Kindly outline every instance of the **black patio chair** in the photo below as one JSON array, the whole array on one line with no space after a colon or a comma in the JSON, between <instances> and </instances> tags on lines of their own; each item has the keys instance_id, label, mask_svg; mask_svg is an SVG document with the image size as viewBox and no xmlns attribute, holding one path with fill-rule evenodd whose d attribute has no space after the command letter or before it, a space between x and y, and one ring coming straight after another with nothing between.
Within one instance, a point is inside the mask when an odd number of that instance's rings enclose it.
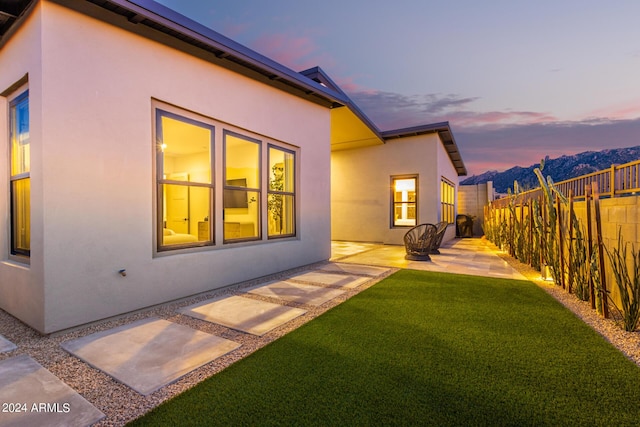
<instances>
[{"instance_id":1,"label":"black patio chair","mask_svg":"<svg viewBox=\"0 0 640 427\"><path fill-rule=\"evenodd\" d=\"M406 252L405 259L419 261L430 261L431 259L429 255L433 246L434 241L436 237L437 227L432 224L421 224L409 230L404 236L404 240Z\"/></svg>"},{"instance_id":2,"label":"black patio chair","mask_svg":"<svg viewBox=\"0 0 640 427\"><path fill-rule=\"evenodd\" d=\"M433 245L431 249L430 254L440 254L439 248L442 242L445 233L449 223L445 221L440 221L436 226L436 236L434 240Z\"/></svg>"}]
</instances>

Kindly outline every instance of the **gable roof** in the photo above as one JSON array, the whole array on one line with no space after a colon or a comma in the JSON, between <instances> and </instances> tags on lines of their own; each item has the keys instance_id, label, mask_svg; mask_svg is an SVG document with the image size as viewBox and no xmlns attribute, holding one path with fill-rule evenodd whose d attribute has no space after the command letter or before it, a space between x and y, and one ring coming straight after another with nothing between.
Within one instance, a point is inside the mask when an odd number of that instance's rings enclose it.
<instances>
[{"instance_id":1,"label":"gable roof","mask_svg":"<svg viewBox=\"0 0 640 427\"><path fill-rule=\"evenodd\" d=\"M85 0L82 4L84 13L102 13L101 18L106 19L130 31L152 38L161 35L189 46L210 61L319 104L332 108L331 144L333 149L345 149L371 145L384 144L387 140L428 133L438 133L459 175L466 175L466 169L463 163L448 122L425 125L395 130L381 131L332 79L319 66L298 73L171 9L152 0ZM0 3L0 49L23 19L39 0L9 0ZM79 3L66 0L57 0L70 7ZM92 10L86 5L95 6Z\"/></svg>"}]
</instances>

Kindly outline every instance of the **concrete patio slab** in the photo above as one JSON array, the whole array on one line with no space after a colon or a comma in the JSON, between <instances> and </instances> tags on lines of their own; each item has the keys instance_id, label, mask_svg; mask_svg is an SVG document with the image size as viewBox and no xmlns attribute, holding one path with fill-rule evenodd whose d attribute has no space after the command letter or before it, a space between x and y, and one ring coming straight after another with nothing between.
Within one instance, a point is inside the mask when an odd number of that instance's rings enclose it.
<instances>
[{"instance_id":1,"label":"concrete patio slab","mask_svg":"<svg viewBox=\"0 0 640 427\"><path fill-rule=\"evenodd\" d=\"M341 264L353 263L430 271L473 275L521 280L527 280L524 276L514 269L505 261L497 255L497 251L489 247L479 238L468 238L466 239L455 239L445 243L441 246L439 255L431 255L431 261L411 261L404 258L406 252L404 246L383 245L372 250L341 259Z\"/></svg>"},{"instance_id":2,"label":"concrete patio slab","mask_svg":"<svg viewBox=\"0 0 640 427\"><path fill-rule=\"evenodd\" d=\"M16 349L17 347L15 344L5 338L1 335L0 336L0 353L12 351Z\"/></svg>"},{"instance_id":3,"label":"concrete patio slab","mask_svg":"<svg viewBox=\"0 0 640 427\"><path fill-rule=\"evenodd\" d=\"M285 281L277 281L250 288L247 292L252 294L281 299L287 301L318 306L337 297L345 292L341 290Z\"/></svg>"},{"instance_id":4,"label":"concrete patio slab","mask_svg":"<svg viewBox=\"0 0 640 427\"><path fill-rule=\"evenodd\" d=\"M291 276L288 279L315 283L332 286L337 286L352 289L372 279L369 277L363 277L348 275L327 273L320 271L311 271L309 272Z\"/></svg>"},{"instance_id":5,"label":"concrete patio slab","mask_svg":"<svg viewBox=\"0 0 640 427\"><path fill-rule=\"evenodd\" d=\"M357 242L339 241L332 241L332 253L331 260L337 260L343 257L348 256L376 248L380 244L372 243Z\"/></svg>"},{"instance_id":6,"label":"concrete patio slab","mask_svg":"<svg viewBox=\"0 0 640 427\"><path fill-rule=\"evenodd\" d=\"M209 300L183 308L178 311L183 314L259 336L263 335L277 327L305 313L304 309L289 307L239 296L226 296Z\"/></svg>"},{"instance_id":7,"label":"concrete patio slab","mask_svg":"<svg viewBox=\"0 0 640 427\"><path fill-rule=\"evenodd\" d=\"M102 419L105 415L67 385L29 356L24 354L0 361L0 402L3 406L0 410L0 427L27 426L31 427L46 426L88 426Z\"/></svg>"},{"instance_id":8,"label":"concrete patio slab","mask_svg":"<svg viewBox=\"0 0 640 427\"><path fill-rule=\"evenodd\" d=\"M149 318L66 342L60 344L64 349L92 366L108 374L143 395L147 395L176 380L193 370L240 347L238 343L165 320L157 318Z\"/></svg>"}]
</instances>

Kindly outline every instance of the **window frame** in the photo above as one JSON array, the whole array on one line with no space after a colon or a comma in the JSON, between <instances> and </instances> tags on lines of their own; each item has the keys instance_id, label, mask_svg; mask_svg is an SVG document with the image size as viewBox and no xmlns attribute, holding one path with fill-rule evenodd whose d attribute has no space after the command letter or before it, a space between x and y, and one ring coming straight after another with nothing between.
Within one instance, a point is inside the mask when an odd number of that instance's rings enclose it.
<instances>
[{"instance_id":1,"label":"window frame","mask_svg":"<svg viewBox=\"0 0 640 427\"><path fill-rule=\"evenodd\" d=\"M10 229L9 236L10 240L9 245L9 255L11 259L22 262L30 263L31 249L30 231L29 233L28 242L29 249L18 248L16 244L16 227L17 219L15 197L15 185L19 182L27 182L29 186L27 221L30 230L31 214L30 185L30 173L31 169L30 164L30 158L27 172L14 173L14 130L16 126L14 113L18 105L26 101L28 110L30 101L29 89L19 88L15 97L10 98L8 111L9 115L8 119L9 141L9 207L9 225ZM30 120L30 115L28 112L28 127L30 132L31 125Z\"/></svg>"},{"instance_id":2,"label":"window frame","mask_svg":"<svg viewBox=\"0 0 640 427\"><path fill-rule=\"evenodd\" d=\"M455 185L451 181L444 177L441 177L440 193L441 205L441 221L446 221L450 224L455 224Z\"/></svg>"},{"instance_id":3,"label":"window frame","mask_svg":"<svg viewBox=\"0 0 640 427\"><path fill-rule=\"evenodd\" d=\"M270 166L270 153L271 149L277 150L293 155L293 169L292 173L293 191L280 191L271 189L271 185L267 185L267 220L269 216L268 208L269 209L268 201L269 195L279 195L292 197L292 217L291 219L293 223L292 229L292 233L271 235L267 229L267 240L295 237L297 233L297 184L296 180L297 174L297 155L296 151L289 149L283 147L272 143L267 143L267 166ZM270 184L270 179L269 172L267 169L267 177L266 182Z\"/></svg>"},{"instance_id":4,"label":"window frame","mask_svg":"<svg viewBox=\"0 0 640 427\"><path fill-rule=\"evenodd\" d=\"M155 153L156 183L155 187L156 195L156 248L158 252L174 251L179 249L211 246L215 245L215 236L213 224L215 223L215 125L206 122L204 118L199 120L194 118L187 111L182 111L183 114L173 112L159 106L155 106ZM173 180L164 177L163 133L162 128L162 117L167 117L171 119L192 125L208 129L210 131L209 162L210 174L209 183ZM209 213L208 220L209 224L208 239L202 241L173 244L168 245L163 243L163 233L165 226L163 217L164 209L164 194L163 185L173 185L187 187L190 191L191 187L209 189Z\"/></svg>"},{"instance_id":5,"label":"window frame","mask_svg":"<svg viewBox=\"0 0 640 427\"><path fill-rule=\"evenodd\" d=\"M390 228L412 228L419 224L419 174L406 174L402 175L392 175L390 178ZM395 182L398 180L404 180L407 179L413 179L415 183L415 202L405 201L395 202ZM396 224L395 216L396 204L411 203L415 205L415 225Z\"/></svg>"},{"instance_id":6,"label":"window frame","mask_svg":"<svg viewBox=\"0 0 640 427\"><path fill-rule=\"evenodd\" d=\"M264 179L263 174L263 166L262 162L263 156L263 141L259 139L251 137L243 133L228 129L223 128L222 147L222 183L223 193L222 210L221 212L223 225L222 230L223 240L223 244L228 244L241 242L262 241L263 237L262 222L264 204L262 198L262 187ZM258 169L257 173L258 179L258 187L246 187L227 185L227 136L232 136L258 145ZM256 226L257 236L230 238L225 237L225 214L224 193L229 190L234 191L244 191L248 194L252 192L257 193L256 201L252 201L248 199L250 204L253 202L258 203L257 210Z\"/></svg>"}]
</instances>

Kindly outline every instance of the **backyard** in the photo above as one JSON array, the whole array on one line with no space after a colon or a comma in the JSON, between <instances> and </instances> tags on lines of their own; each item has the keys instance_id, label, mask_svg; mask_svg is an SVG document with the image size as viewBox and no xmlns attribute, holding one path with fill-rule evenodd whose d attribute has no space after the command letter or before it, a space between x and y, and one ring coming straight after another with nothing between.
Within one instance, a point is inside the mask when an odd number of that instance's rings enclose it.
<instances>
[{"instance_id":1,"label":"backyard","mask_svg":"<svg viewBox=\"0 0 640 427\"><path fill-rule=\"evenodd\" d=\"M536 284L526 281L407 270L401 270L164 404L137 421L133 425L536 425L636 425L640 415L640 368Z\"/></svg>"}]
</instances>

